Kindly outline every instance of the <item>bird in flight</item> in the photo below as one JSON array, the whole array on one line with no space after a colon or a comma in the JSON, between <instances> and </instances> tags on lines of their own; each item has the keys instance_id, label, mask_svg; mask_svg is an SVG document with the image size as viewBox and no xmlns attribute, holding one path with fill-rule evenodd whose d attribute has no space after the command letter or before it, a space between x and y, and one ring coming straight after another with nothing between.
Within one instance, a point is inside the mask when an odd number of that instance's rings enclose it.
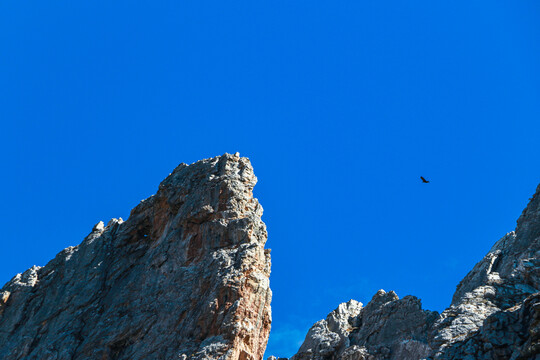
<instances>
[{"instance_id":1,"label":"bird in flight","mask_svg":"<svg viewBox=\"0 0 540 360\"><path fill-rule=\"evenodd\" d=\"M429 183L428 179L427 181L423 176L420 176L421 179L423 183Z\"/></svg>"}]
</instances>

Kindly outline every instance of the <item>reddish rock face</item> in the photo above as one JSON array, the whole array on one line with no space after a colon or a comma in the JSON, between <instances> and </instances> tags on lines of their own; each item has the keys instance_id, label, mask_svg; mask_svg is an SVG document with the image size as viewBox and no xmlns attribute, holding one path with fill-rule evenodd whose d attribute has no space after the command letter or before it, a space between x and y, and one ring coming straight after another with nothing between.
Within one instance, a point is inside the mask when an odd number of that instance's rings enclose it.
<instances>
[{"instance_id":1,"label":"reddish rock face","mask_svg":"<svg viewBox=\"0 0 540 360\"><path fill-rule=\"evenodd\" d=\"M271 317L270 307L271 293L269 286L270 260L269 250L263 249L268 235L261 219L262 208L251 192L257 180L247 158L226 154L189 165L181 164L160 185L157 193L134 208L127 221L112 219L107 226L100 222L80 245L65 249L44 267L34 267L12 279L0 292L0 359L187 359L262 360L270 329Z\"/></svg>"}]
</instances>

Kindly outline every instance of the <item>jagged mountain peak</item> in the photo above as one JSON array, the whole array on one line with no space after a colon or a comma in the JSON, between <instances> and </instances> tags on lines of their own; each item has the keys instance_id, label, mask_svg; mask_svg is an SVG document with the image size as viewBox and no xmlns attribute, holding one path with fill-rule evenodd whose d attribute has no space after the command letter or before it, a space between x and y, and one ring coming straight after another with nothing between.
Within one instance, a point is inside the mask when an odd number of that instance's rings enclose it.
<instances>
[{"instance_id":1,"label":"jagged mountain peak","mask_svg":"<svg viewBox=\"0 0 540 360\"><path fill-rule=\"evenodd\" d=\"M15 277L0 290L0 359L6 359L235 359L260 359L265 349L271 322L270 308L271 292L269 287L270 255L264 248L267 237L266 227L261 220L262 208L251 192L257 181L248 158L226 154L187 165L181 163L159 186L158 192L135 207L127 220L113 219L105 226L103 222L97 223L80 245L64 249L44 267L34 267Z\"/></svg>"},{"instance_id":2,"label":"jagged mountain peak","mask_svg":"<svg viewBox=\"0 0 540 360\"><path fill-rule=\"evenodd\" d=\"M290 360L374 360L467 359L538 359L540 354L540 185L518 220L516 229L502 237L474 267L457 286L451 305L442 314L422 309L420 299L413 296L406 296L401 299L392 291L379 290L368 304L354 313L342 313L340 323L352 325L331 328L328 320L335 311L324 320L317 322L309 331L298 352Z\"/></svg>"}]
</instances>

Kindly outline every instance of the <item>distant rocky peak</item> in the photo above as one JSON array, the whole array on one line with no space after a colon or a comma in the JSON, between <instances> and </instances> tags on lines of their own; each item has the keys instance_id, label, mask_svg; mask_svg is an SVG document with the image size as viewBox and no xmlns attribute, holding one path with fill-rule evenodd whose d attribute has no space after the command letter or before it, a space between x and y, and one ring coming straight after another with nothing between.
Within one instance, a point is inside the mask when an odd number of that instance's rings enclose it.
<instances>
[{"instance_id":1,"label":"distant rocky peak","mask_svg":"<svg viewBox=\"0 0 540 360\"><path fill-rule=\"evenodd\" d=\"M342 304L324 319L314 324L293 360L383 360L458 359L473 360L509 359L540 359L540 185L516 223L516 230L508 233L495 243L483 259L479 261L458 285L450 306L440 314L422 309L420 300L412 295L399 299L396 293L379 290L365 307L354 307L355 311L348 311L353 301Z\"/></svg>"}]
</instances>

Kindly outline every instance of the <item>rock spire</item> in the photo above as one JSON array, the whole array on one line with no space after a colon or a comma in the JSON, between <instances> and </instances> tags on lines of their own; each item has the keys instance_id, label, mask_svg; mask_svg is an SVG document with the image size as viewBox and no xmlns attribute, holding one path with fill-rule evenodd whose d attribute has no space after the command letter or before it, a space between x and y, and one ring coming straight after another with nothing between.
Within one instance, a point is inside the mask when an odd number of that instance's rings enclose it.
<instances>
[{"instance_id":1,"label":"rock spire","mask_svg":"<svg viewBox=\"0 0 540 360\"><path fill-rule=\"evenodd\" d=\"M267 237L266 227L261 220L262 208L251 192L257 181L248 158L226 154L219 157L199 161L191 165L181 164L160 184L158 192L135 207L127 220L113 219L106 225L98 223L80 245L63 250L44 267L33 267L22 274L17 275L0 290L0 359L74 360L93 359L184 359L257 360L262 359L270 329L271 317L270 307L271 293L269 286L270 254L264 247Z\"/></svg>"}]
</instances>

